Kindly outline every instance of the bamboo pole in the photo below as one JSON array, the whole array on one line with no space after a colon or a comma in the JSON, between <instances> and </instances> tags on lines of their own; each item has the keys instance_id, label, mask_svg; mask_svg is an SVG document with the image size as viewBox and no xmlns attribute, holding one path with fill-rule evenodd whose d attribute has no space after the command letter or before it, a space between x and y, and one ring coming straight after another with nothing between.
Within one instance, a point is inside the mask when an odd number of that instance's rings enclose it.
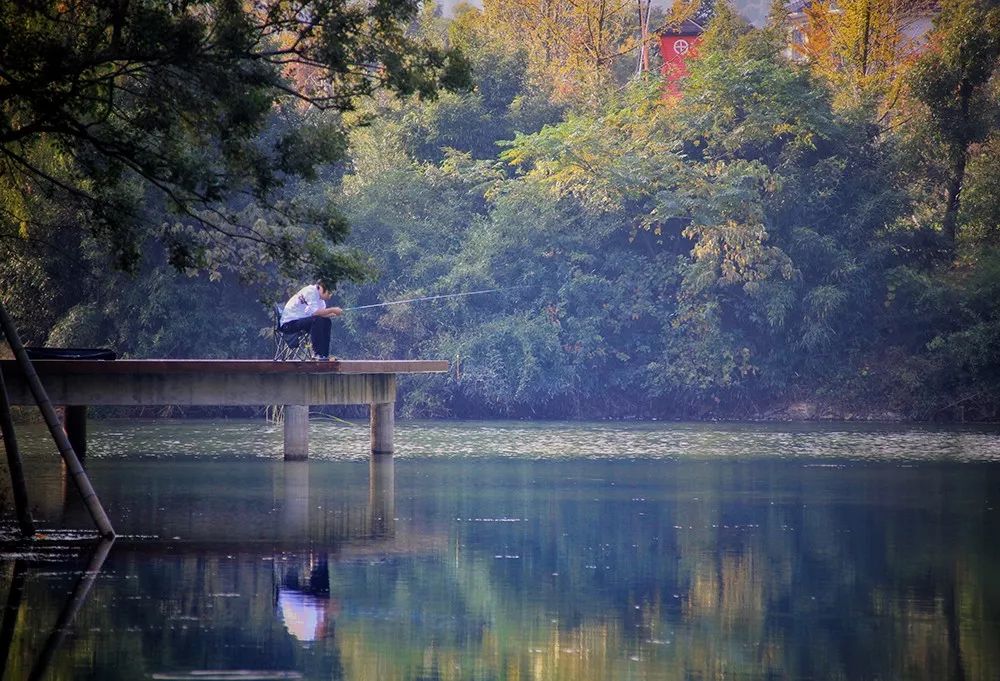
<instances>
[{"instance_id":1,"label":"bamboo pole","mask_svg":"<svg viewBox=\"0 0 1000 681\"><path fill-rule=\"evenodd\" d=\"M23 537L30 537L34 535L35 529L29 506L26 484L22 466L22 462L11 415L10 404L2 372L0 370L0 433L2 433L11 481L16 513L21 533Z\"/></svg>"},{"instance_id":2,"label":"bamboo pole","mask_svg":"<svg viewBox=\"0 0 1000 681\"><path fill-rule=\"evenodd\" d=\"M113 528L69 440L24 348L2 301L0 301L0 326L10 345L49 430L68 469L100 534L104 537L111 538L115 536Z\"/></svg>"}]
</instances>

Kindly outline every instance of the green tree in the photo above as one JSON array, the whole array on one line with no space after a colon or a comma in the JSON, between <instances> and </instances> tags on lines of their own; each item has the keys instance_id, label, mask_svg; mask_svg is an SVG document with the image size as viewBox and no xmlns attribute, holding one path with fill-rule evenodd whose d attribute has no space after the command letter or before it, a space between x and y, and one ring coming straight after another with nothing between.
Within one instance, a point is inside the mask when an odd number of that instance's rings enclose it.
<instances>
[{"instance_id":1,"label":"green tree","mask_svg":"<svg viewBox=\"0 0 1000 681\"><path fill-rule=\"evenodd\" d=\"M331 206L299 201L287 191L295 178L314 178L316 166L341 159L344 151L342 119L336 115L304 116L299 105L336 112L351 109L355 100L380 88L430 97L441 87L463 85L467 73L462 56L406 33L419 3L408 0L379 0L361 5L319 0L304 3L266 2L250 5L232 0L170 3L142 2L19 0L2 4L0 19L0 239L48 238L52 227L88 230L121 269L134 270L154 242L166 250L168 262L178 270L243 264L247 274L266 262L276 262L289 271L313 270L334 280L360 275L359 263L334 249L345 238L347 226Z\"/></svg>"},{"instance_id":2,"label":"green tree","mask_svg":"<svg viewBox=\"0 0 1000 681\"><path fill-rule=\"evenodd\" d=\"M1000 119L1000 99L996 84L1000 61L1000 8L987 0L948 0L941 3L941 11L935 22L930 47L920 59L913 71L911 84L914 96L925 108L925 132L932 150L943 149L946 163L944 201L941 217L941 228L950 247L955 247L962 199L970 160L976 156L975 148L994 134Z\"/></svg>"},{"instance_id":3,"label":"green tree","mask_svg":"<svg viewBox=\"0 0 1000 681\"><path fill-rule=\"evenodd\" d=\"M801 10L804 20L800 28L802 39L792 45L792 49L807 62L814 73L830 84L838 108L847 108L883 126L893 123L891 115L899 102L907 71L923 45L918 26L934 13L937 3L932 0L895 0L879 2L872 0L818 1L806 4ZM784 23L787 11L774 18Z\"/></svg>"},{"instance_id":4,"label":"green tree","mask_svg":"<svg viewBox=\"0 0 1000 681\"><path fill-rule=\"evenodd\" d=\"M851 363L851 353L869 346L876 331L864 324L877 310L886 251L877 238L905 205L902 194L893 188L891 164L862 124L839 118L823 85L779 56L782 47L779 32L752 30L724 7L719 8L679 102L664 101L657 91L638 91L602 115L574 115L562 124L520 139L505 156L560 196L573 196L603 216L633 230L649 230L663 251L676 253L677 286L671 293L674 309L663 331L658 357L648 363L645 387L654 395L671 395L684 400L730 400L728 408L750 408L754 401L797 390Z\"/></svg>"},{"instance_id":5,"label":"green tree","mask_svg":"<svg viewBox=\"0 0 1000 681\"><path fill-rule=\"evenodd\" d=\"M548 92L555 101L582 106L593 106L618 82L632 74L632 59L637 55L642 37L640 17L635 3L610 0L487 0L483 4L483 15L491 28L510 50L524 50L528 57L529 75L539 88Z\"/></svg>"}]
</instances>

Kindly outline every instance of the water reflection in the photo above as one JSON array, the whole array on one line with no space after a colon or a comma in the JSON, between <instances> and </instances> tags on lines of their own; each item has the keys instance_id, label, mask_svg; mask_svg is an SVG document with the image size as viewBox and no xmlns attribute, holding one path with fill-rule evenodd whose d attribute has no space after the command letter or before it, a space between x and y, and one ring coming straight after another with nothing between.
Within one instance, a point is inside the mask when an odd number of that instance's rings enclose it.
<instances>
[{"instance_id":1,"label":"water reflection","mask_svg":"<svg viewBox=\"0 0 1000 681\"><path fill-rule=\"evenodd\" d=\"M324 554L289 560L283 557L276 567L279 576L276 592L276 610L286 629L297 641L307 643L333 636L335 618L339 607L336 600L331 598L328 559Z\"/></svg>"},{"instance_id":2,"label":"water reflection","mask_svg":"<svg viewBox=\"0 0 1000 681\"><path fill-rule=\"evenodd\" d=\"M288 462L283 471L284 475L283 497L279 502L282 524L282 536L286 538L304 539L308 537L310 501L309 490L309 463L305 461Z\"/></svg>"},{"instance_id":3,"label":"water reflection","mask_svg":"<svg viewBox=\"0 0 1000 681\"><path fill-rule=\"evenodd\" d=\"M261 678L344 679L706 679L1000 679L1000 587L997 500L1000 466L993 464L816 458L746 460L734 455L723 460L616 460L520 461L498 458L341 462L90 460L90 474L123 531L134 535L118 542L48 671L50 679L228 679L252 673ZM70 572L9 554L1 583L22 602L14 627L0 626L0 641L10 640L6 678L26 678L71 590ZM87 528L85 512L62 505L50 512Z\"/></svg>"},{"instance_id":4,"label":"water reflection","mask_svg":"<svg viewBox=\"0 0 1000 681\"><path fill-rule=\"evenodd\" d=\"M36 681L46 678L50 665L70 631L78 613L85 603L114 543L114 539L101 539L93 548L85 568L79 576L59 612L51 631L25 677L30 681ZM0 631L0 656L4 663L0 673L0 679L6 678L8 668L16 672L25 658L11 661L10 653L18 620L22 617L22 601L29 569L29 560L19 556L13 561L6 605L3 614L3 620ZM43 562L52 557L45 555L43 547L40 557ZM22 547L30 546L25 542Z\"/></svg>"},{"instance_id":5,"label":"water reflection","mask_svg":"<svg viewBox=\"0 0 1000 681\"><path fill-rule=\"evenodd\" d=\"M329 554L321 550L300 555L284 553L274 557L277 578L276 597L276 611L289 634L298 642L307 643L333 637L334 623L339 607L337 599L331 596L330 585ZM369 494L365 517L368 522L361 532L349 532L348 536L331 539L390 538L394 535L395 519L394 461L392 455L373 455L369 467ZM307 536L309 528L309 465L304 462L292 462L284 467L284 498L282 518L286 539L291 536ZM391 552L389 547L382 546L380 551Z\"/></svg>"},{"instance_id":6,"label":"water reflection","mask_svg":"<svg viewBox=\"0 0 1000 681\"><path fill-rule=\"evenodd\" d=\"M114 539L101 539L94 548L87 566L76 583L58 617L55 625L28 677L29 681L34 681L45 678L50 663L62 644L77 615L87 598L114 542Z\"/></svg>"},{"instance_id":7,"label":"water reflection","mask_svg":"<svg viewBox=\"0 0 1000 681\"><path fill-rule=\"evenodd\" d=\"M368 511L370 531L373 537L390 537L394 535L395 521L395 469L393 456L385 454L372 454L369 465L369 494Z\"/></svg>"},{"instance_id":8,"label":"water reflection","mask_svg":"<svg viewBox=\"0 0 1000 681\"><path fill-rule=\"evenodd\" d=\"M2 622L0 622L0 660L0 681L4 680L9 661L9 656L16 628L16 624L22 601L27 571L27 562L21 558L17 558L13 561L6 603L2 615Z\"/></svg>"}]
</instances>

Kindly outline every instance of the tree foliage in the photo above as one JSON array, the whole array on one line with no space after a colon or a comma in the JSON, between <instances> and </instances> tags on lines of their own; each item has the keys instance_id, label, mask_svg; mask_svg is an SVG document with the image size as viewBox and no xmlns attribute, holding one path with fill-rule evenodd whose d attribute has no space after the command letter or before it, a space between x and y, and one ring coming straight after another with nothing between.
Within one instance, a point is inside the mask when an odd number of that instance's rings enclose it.
<instances>
[{"instance_id":1,"label":"tree foliage","mask_svg":"<svg viewBox=\"0 0 1000 681\"><path fill-rule=\"evenodd\" d=\"M803 40L792 45L793 49L806 60L815 74L829 82L836 95L835 101L840 107L867 109L873 118L885 120L900 102L905 73L923 47L922 27L936 11L938 3L934 0L818 0L807 5L803 10L805 20L801 30Z\"/></svg>"},{"instance_id":2,"label":"tree foliage","mask_svg":"<svg viewBox=\"0 0 1000 681\"><path fill-rule=\"evenodd\" d=\"M356 99L380 88L432 97L439 87L461 85L466 68L459 54L406 34L418 3L400 0L353 4L320 0L301 3L212 0L179 3L16 0L0 8L0 239L52 239L53 230L87 229L121 269L134 272L154 241L162 246L171 265L180 270L240 265L247 276L273 261L289 270L322 272L333 281L362 274L356 261L334 250L346 235L346 225L331 206L299 201L291 191L298 180L316 180L316 168L344 157L344 134L340 116L305 114L300 105L336 112L351 109Z\"/></svg>"},{"instance_id":3,"label":"tree foliage","mask_svg":"<svg viewBox=\"0 0 1000 681\"><path fill-rule=\"evenodd\" d=\"M911 75L914 98L922 108L918 112L924 123L921 140L944 158L944 173L946 177L942 229L949 243L954 246L962 197L970 160L980 153L982 144L992 137L996 138L1000 117L1000 90L997 85L1000 74L1000 8L979 0L950 0L943 2L930 49L921 57Z\"/></svg>"},{"instance_id":4,"label":"tree foliage","mask_svg":"<svg viewBox=\"0 0 1000 681\"><path fill-rule=\"evenodd\" d=\"M611 66L624 63L627 50L603 63L568 60L573 37L597 3L576 3L572 21L565 3L519 3L460 9L452 20L426 9L400 35L416 44L460 48L472 70L471 88L425 98L415 86L409 96L354 98L350 112L268 108L251 147L278 150L293 134L296 159L314 144L339 163L282 175L273 189L284 211L340 211L334 238L305 221L286 225L294 249L317 237L363 255L375 277L341 291L337 302L345 307L437 294L499 288L494 294L349 312L335 326L335 355L358 357L443 357L452 361L451 374L400 383L403 403L410 414L476 416L765 416L806 400L827 416L996 417L1000 390L1000 311L997 293L1000 154L997 125L996 9L984 0L945 1L916 61L891 49L869 56L871 68L857 70L861 5L806 64L788 59L784 24L754 28L720 1L679 95L666 97L658 78ZM130 287L100 270L101 233L55 229L79 207L35 191L15 194L36 221L23 227L33 234L0 267L4 284L20 292L16 313L38 342L104 338L133 354L262 355L268 350L254 334L266 321L257 311L253 323L238 321L242 292L223 271L224 293L205 278L160 276L171 251L144 269ZM45 136L30 149L49 174L76 172L78 161ZM871 30L897 32L901 4L870 6ZM43 243L67 233L84 256L67 265ZM158 220L177 211L134 180L130 186ZM634 43L635 17L623 10L616 51ZM269 224L269 209L229 198L223 204ZM151 312L116 321L116 312L146 298ZM596 80L576 79L582 69L602 73ZM201 349L184 344L193 335L206 343ZM560 82L579 88L563 98ZM558 22L538 18L559 10ZM69 275L81 285L59 285ZM784 4L772 16L784 22Z\"/></svg>"}]
</instances>

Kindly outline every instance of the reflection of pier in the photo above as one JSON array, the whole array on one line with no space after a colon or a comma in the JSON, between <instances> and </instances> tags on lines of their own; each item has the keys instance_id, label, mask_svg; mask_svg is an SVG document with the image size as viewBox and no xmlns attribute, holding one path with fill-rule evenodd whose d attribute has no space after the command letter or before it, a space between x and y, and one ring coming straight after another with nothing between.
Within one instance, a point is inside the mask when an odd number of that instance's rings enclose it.
<instances>
[{"instance_id":1,"label":"reflection of pier","mask_svg":"<svg viewBox=\"0 0 1000 681\"><path fill-rule=\"evenodd\" d=\"M162 497L155 508L146 508L141 516L133 515L123 533L137 533L146 537L137 541L125 535L117 542L137 551L162 550L161 541L166 540L173 550L238 550L241 545L296 551L306 548L324 547L327 551L366 555L406 553L416 544L426 544L426 537L397 536L395 514L395 456L375 453L367 463L345 463L333 469L327 461L297 461L264 465L270 472L266 479L252 472L225 481L237 488L253 479L268 491L247 496L236 490L212 493L218 484L214 476L195 485L179 484L176 488L161 490ZM61 527L76 528L85 525L86 509L71 486L63 484L61 495L43 495L39 498L58 499L59 503L45 508L41 516ZM145 488L156 484L154 468L148 477L130 477L130 483ZM188 470L197 476L201 464L187 463Z\"/></svg>"},{"instance_id":2,"label":"reflection of pier","mask_svg":"<svg viewBox=\"0 0 1000 681\"><path fill-rule=\"evenodd\" d=\"M329 405L369 404L371 408L371 452L391 453L393 449L393 406L396 395L396 375L410 373L436 373L448 371L448 362L435 360L347 360L324 362L280 362L265 360L35 360L33 364L47 391L52 403L66 405L65 427L77 453L85 452L86 410L88 406L112 405L117 406L246 406L285 405L284 452L286 459L305 459L308 453L308 410L310 406ZM17 405L35 403L16 361L0 361L0 367L6 379L11 403Z\"/></svg>"},{"instance_id":3,"label":"reflection of pier","mask_svg":"<svg viewBox=\"0 0 1000 681\"><path fill-rule=\"evenodd\" d=\"M394 497L394 457L390 454L373 453L369 467L369 489L368 502L364 513L347 511L333 529L334 537L320 537L322 541L388 538L394 537ZM313 506L310 496L309 462L290 462L283 466L284 481L283 498L279 500L282 543L311 541L310 532L310 511Z\"/></svg>"},{"instance_id":4,"label":"reflection of pier","mask_svg":"<svg viewBox=\"0 0 1000 681\"><path fill-rule=\"evenodd\" d=\"M348 463L330 477L328 462L308 461L263 464L275 473L263 494L252 498L258 512L250 517L237 508L221 522L218 516L209 515L210 522L193 526L194 534L176 537L161 529L159 537L119 535L101 579L94 581L106 551L96 555L78 580L87 558L81 555L64 568L65 558L40 564L22 556L23 544L13 547L13 570L3 573L0 598L8 600L6 614L0 626L0 651L10 651L11 662L4 671L0 660L0 679L52 678L98 649L103 651L96 676L107 676L110 665L121 664L124 675L166 680L321 678L309 670L323 668L330 679L329 664L341 656L339 623L343 604L354 600L357 570L375 566L373 573L393 579L395 559L444 557L449 545L447 533L398 531L395 518L395 457L375 455L368 464ZM354 485L345 486L343 498L328 485L346 468ZM63 510L72 526L85 511L76 504ZM50 538L44 542L65 553L68 543ZM330 499L344 500L331 514ZM165 507L163 518L180 515ZM68 601L65 592L77 585Z\"/></svg>"},{"instance_id":5,"label":"reflection of pier","mask_svg":"<svg viewBox=\"0 0 1000 681\"><path fill-rule=\"evenodd\" d=\"M269 512L261 513L273 519L274 536L262 536L257 523L205 523L194 536L118 537L104 581L94 581L111 544L102 544L79 579L58 575L69 570L79 574L87 558L58 570L55 582L48 575L39 580L35 572L52 573L53 560L40 565L21 554L27 544L5 545L14 551L7 589L0 593L8 604L0 628L0 650L11 658L5 670L0 659L0 678L47 678L73 661L83 640L91 646L109 622L141 638L166 627L181 633L195 622L211 623L208 644L200 634L166 639L178 647L168 663L155 656L149 660L157 664L145 678L168 679L316 678L293 670L302 661L276 654L267 659L242 656L223 646L257 648L264 640L287 652L287 640L309 644L316 655L336 656L335 628L343 599L352 597L342 578L356 568L396 557L443 555L448 545L446 533L397 537L394 516L394 464L392 456L376 455L368 468L367 499L358 483L335 515L346 522L335 524L316 510L330 503L322 462L294 462L270 467L277 471ZM63 564L67 543L48 540ZM70 579L77 579L72 595L65 601ZM160 605L151 609L143 603L150 597ZM66 509L79 517L84 508ZM248 616L264 615L250 625Z\"/></svg>"},{"instance_id":6,"label":"reflection of pier","mask_svg":"<svg viewBox=\"0 0 1000 681\"><path fill-rule=\"evenodd\" d=\"M380 537L393 536L395 528L395 507L394 464L393 457L389 454L373 453L369 464L369 491L368 514L369 531L372 537Z\"/></svg>"}]
</instances>

